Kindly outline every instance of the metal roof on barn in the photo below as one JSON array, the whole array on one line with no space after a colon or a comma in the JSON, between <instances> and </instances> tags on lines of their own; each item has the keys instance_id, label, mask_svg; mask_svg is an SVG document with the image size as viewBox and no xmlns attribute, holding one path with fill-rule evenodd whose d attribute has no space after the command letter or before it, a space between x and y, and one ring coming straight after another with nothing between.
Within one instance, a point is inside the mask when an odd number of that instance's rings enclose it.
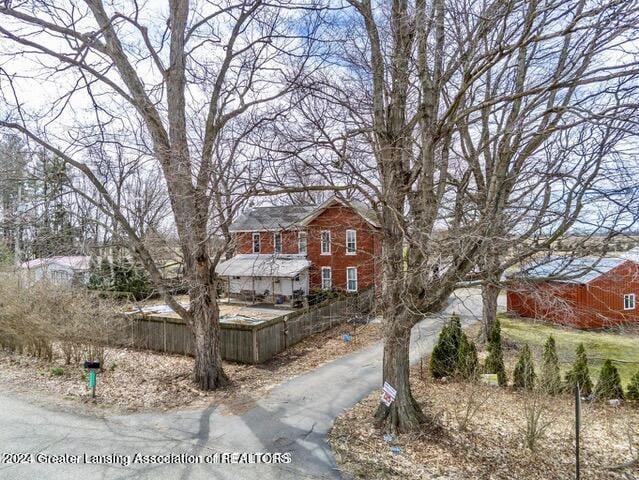
<instances>
[{"instance_id":1,"label":"metal roof on barn","mask_svg":"<svg viewBox=\"0 0 639 480\"><path fill-rule=\"evenodd\" d=\"M510 277L521 277L533 279L548 279L566 282L575 283L586 284L617 267L627 261L639 262L639 250L630 250L630 251L606 257L576 257L558 256L546 257L524 266Z\"/></svg>"}]
</instances>

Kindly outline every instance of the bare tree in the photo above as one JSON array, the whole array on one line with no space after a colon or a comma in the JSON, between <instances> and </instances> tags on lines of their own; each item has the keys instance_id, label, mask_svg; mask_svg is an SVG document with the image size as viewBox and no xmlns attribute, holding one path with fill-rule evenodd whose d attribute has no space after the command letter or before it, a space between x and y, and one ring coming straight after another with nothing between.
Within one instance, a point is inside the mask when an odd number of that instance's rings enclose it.
<instances>
[{"instance_id":1,"label":"bare tree","mask_svg":"<svg viewBox=\"0 0 639 480\"><path fill-rule=\"evenodd\" d=\"M313 26L310 22L301 34L291 26L292 16L303 22L304 10L286 9L277 2L202 2L196 6L187 0L169 0L163 9L132 2L118 5L100 0L83 2L29 1L0 6L0 36L5 49L0 88L6 101L0 126L20 132L86 176L100 196L92 200L115 222L131 248L140 259L170 306L192 327L196 344L195 381L203 389L214 389L229 381L222 368L215 265L224 249L211 252L209 239L225 224L230 222L236 208L221 207L218 198L222 177L233 173L218 162L233 162L233 157L215 155L221 139L238 135L232 126L249 117L255 129L263 119L280 114L287 104L279 102L301 75ZM167 291L155 261L113 193L114 189L104 184L89 153L97 145L111 156L115 146L123 149L124 158L144 157L152 168L159 168L165 181L189 288L190 308L183 308ZM26 98L32 78L52 82L58 89L39 110ZM241 198L233 197L235 203L252 193L249 189Z\"/></svg>"},{"instance_id":2,"label":"bare tree","mask_svg":"<svg viewBox=\"0 0 639 480\"><path fill-rule=\"evenodd\" d=\"M636 38L637 2L521 1L465 3L436 0L432 2L396 0L375 4L367 0L348 0L353 9L331 34L333 53L343 67L314 77L307 85L312 98L300 99L300 108L306 119L303 130L316 132L313 142L333 154L333 168L340 175L355 179L364 195L377 207L383 247L384 283L381 302L385 328L383 376L398 392L390 408L380 404L376 418L388 430L411 430L428 419L411 394L409 379L409 352L411 328L427 314L441 311L452 291L461 283L472 279L483 261L490 258L493 238L511 238L511 222L519 226L518 239L539 235L544 226L558 236L577 219L609 153L629 133L635 114L638 65L632 55L622 54ZM590 130L595 136L583 155L566 145ZM520 261L536 249L521 250Z\"/></svg>"}]
</instances>

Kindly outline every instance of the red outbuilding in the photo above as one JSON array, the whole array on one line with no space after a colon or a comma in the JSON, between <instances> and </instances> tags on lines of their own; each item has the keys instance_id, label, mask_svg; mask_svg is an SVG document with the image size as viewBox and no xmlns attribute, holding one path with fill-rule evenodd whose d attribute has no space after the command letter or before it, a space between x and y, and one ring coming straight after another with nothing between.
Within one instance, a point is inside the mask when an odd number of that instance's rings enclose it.
<instances>
[{"instance_id":1,"label":"red outbuilding","mask_svg":"<svg viewBox=\"0 0 639 480\"><path fill-rule=\"evenodd\" d=\"M582 258L570 261L565 259L555 258L511 278L507 290L507 311L522 317L535 318L584 329L604 328L625 323L639 323L639 313L637 302L639 295L639 263L628 256L621 258Z\"/></svg>"}]
</instances>

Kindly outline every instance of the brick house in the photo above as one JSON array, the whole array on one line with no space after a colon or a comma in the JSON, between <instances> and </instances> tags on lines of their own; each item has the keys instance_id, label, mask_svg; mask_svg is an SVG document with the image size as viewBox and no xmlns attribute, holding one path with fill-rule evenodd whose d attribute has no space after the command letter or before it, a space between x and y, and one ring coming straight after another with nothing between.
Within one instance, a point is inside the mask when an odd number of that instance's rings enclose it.
<instances>
[{"instance_id":1,"label":"brick house","mask_svg":"<svg viewBox=\"0 0 639 480\"><path fill-rule=\"evenodd\" d=\"M381 252L378 232L379 228L373 212L360 203L343 201L335 196L318 206L292 206L258 207L248 210L231 225L230 230L234 236L235 254L232 258L219 264L215 272L225 279L230 295L283 303L317 290L332 290L355 292L373 287L380 277L377 260Z\"/></svg>"},{"instance_id":2,"label":"brick house","mask_svg":"<svg viewBox=\"0 0 639 480\"><path fill-rule=\"evenodd\" d=\"M507 292L507 311L522 317L535 318L584 329L603 328L626 323L639 323L639 309L637 303L639 296L639 264L633 254L599 259L591 258L582 258L568 262L564 259L556 258L527 270L523 275L517 275L518 280L511 279Z\"/></svg>"}]
</instances>

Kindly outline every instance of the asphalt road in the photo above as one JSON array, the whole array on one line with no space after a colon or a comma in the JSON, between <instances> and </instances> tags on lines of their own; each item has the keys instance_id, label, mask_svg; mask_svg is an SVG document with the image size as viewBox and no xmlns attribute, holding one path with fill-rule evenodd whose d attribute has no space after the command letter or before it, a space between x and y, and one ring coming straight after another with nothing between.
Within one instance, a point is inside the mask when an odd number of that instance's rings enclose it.
<instances>
[{"instance_id":1,"label":"asphalt road","mask_svg":"<svg viewBox=\"0 0 639 480\"><path fill-rule=\"evenodd\" d=\"M240 415L233 415L218 406L195 410L99 417L42 406L5 392L0 392L0 453L31 453L22 460L34 462L12 465L0 462L0 479L18 480L49 479L53 480L96 479L260 479L326 479L341 478L325 436L335 417L375 389L381 388L381 344L376 345L330 363L279 386ZM144 455L191 454L204 459L213 454L225 452L291 452L290 464L140 464L124 465L111 455L131 458L137 453ZM442 322L441 318L427 318L413 330L411 355L414 360L431 350ZM481 312L481 304L475 291L465 291L452 301L446 313L454 311L461 314L465 322L473 321L476 313ZM44 455L80 455L80 463L39 463ZM112 464L84 464L83 454L106 456L116 461Z\"/></svg>"}]
</instances>

